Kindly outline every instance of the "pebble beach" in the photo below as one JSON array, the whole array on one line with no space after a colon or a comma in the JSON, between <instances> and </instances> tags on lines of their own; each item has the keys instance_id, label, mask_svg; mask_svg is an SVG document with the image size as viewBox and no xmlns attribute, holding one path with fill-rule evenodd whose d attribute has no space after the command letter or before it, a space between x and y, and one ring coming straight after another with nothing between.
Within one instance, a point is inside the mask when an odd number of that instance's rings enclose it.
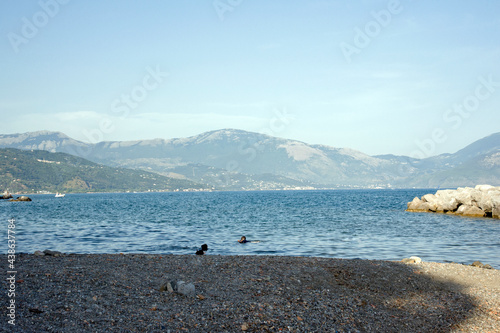
<instances>
[{"instance_id":1,"label":"pebble beach","mask_svg":"<svg viewBox=\"0 0 500 333\"><path fill-rule=\"evenodd\" d=\"M37 256L32 254L18 254L16 259L15 294L15 320L8 324L8 308L3 305L1 331L10 332L263 332L500 332L500 271L463 265L425 262L414 264L387 261L320 258L312 257L128 254L70 254ZM180 280L194 288L184 293L170 289ZM2 299L6 301L9 287L5 269L2 273ZM0 255L2 262L7 263L7 255Z\"/></svg>"}]
</instances>

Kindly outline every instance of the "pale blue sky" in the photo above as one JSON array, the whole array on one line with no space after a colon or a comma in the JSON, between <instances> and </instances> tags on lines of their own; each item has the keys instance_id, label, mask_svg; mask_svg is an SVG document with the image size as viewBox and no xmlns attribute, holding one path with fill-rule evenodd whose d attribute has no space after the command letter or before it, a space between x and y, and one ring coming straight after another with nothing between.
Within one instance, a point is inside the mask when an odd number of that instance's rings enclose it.
<instances>
[{"instance_id":1,"label":"pale blue sky","mask_svg":"<svg viewBox=\"0 0 500 333\"><path fill-rule=\"evenodd\" d=\"M372 155L388 153L425 156L455 151L480 138L500 130L500 1L357 1L299 0L95 1L61 0L21 1L5 0L0 3L0 133L5 134L41 130L61 131L81 141L120 140L184 137L215 129L236 128L314 143L353 148ZM279 121L279 115L287 114L285 121Z\"/></svg>"}]
</instances>

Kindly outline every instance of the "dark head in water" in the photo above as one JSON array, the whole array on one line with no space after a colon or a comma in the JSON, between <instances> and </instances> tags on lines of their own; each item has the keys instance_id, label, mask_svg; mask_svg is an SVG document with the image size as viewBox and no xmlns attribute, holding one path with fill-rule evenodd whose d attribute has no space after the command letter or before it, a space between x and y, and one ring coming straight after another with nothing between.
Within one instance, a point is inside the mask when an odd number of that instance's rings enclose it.
<instances>
[{"instance_id":1,"label":"dark head in water","mask_svg":"<svg viewBox=\"0 0 500 333\"><path fill-rule=\"evenodd\" d=\"M205 253L208 249L208 248L207 244L204 244L201 246L201 250L200 248L197 252L196 250L196 255L204 255Z\"/></svg>"},{"instance_id":2,"label":"dark head in water","mask_svg":"<svg viewBox=\"0 0 500 333\"><path fill-rule=\"evenodd\" d=\"M237 241L240 243L246 243L249 241L247 241L245 236L242 236L240 240Z\"/></svg>"}]
</instances>

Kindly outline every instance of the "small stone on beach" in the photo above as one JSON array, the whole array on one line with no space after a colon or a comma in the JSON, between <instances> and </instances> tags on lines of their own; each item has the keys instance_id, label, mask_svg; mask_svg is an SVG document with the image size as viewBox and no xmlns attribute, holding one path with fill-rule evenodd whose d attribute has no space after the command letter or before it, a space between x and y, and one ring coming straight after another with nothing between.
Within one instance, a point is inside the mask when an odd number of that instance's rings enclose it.
<instances>
[{"instance_id":1,"label":"small stone on beach","mask_svg":"<svg viewBox=\"0 0 500 333\"><path fill-rule=\"evenodd\" d=\"M191 295L195 293L195 286L191 283L186 283L183 281L178 281L177 284L177 293L187 296Z\"/></svg>"},{"instance_id":2,"label":"small stone on beach","mask_svg":"<svg viewBox=\"0 0 500 333\"><path fill-rule=\"evenodd\" d=\"M195 288L194 284L190 283L187 283L183 281L169 281L171 282L167 282L160 286L159 291L162 292L166 291L171 292L175 292L182 295L189 296L195 294Z\"/></svg>"},{"instance_id":3,"label":"small stone on beach","mask_svg":"<svg viewBox=\"0 0 500 333\"><path fill-rule=\"evenodd\" d=\"M480 268L489 269L493 269L493 267L492 266L488 264L484 264L479 261L476 261L472 263L471 266Z\"/></svg>"},{"instance_id":4,"label":"small stone on beach","mask_svg":"<svg viewBox=\"0 0 500 333\"><path fill-rule=\"evenodd\" d=\"M62 256L62 253L58 251L54 251L46 249L46 250L43 251L43 252L45 255L57 257Z\"/></svg>"},{"instance_id":5,"label":"small stone on beach","mask_svg":"<svg viewBox=\"0 0 500 333\"><path fill-rule=\"evenodd\" d=\"M414 260L416 264L418 264L422 262L422 259L416 256L412 256L408 259L412 259Z\"/></svg>"},{"instance_id":6,"label":"small stone on beach","mask_svg":"<svg viewBox=\"0 0 500 333\"><path fill-rule=\"evenodd\" d=\"M411 258L405 258L401 260L403 263L410 264L420 264L422 262L421 258L414 256L409 257Z\"/></svg>"},{"instance_id":7,"label":"small stone on beach","mask_svg":"<svg viewBox=\"0 0 500 333\"><path fill-rule=\"evenodd\" d=\"M480 261L476 261L472 263L471 266L482 268L484 266Z\"/></svg>"}]
</instances>

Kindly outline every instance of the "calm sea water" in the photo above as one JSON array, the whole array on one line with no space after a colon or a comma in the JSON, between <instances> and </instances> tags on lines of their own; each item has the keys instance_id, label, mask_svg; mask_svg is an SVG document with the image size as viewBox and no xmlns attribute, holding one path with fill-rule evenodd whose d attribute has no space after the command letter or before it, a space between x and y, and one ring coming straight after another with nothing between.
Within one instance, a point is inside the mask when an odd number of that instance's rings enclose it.
<instances>
[{"instance_id":1,"label":"calm sea water","mask_svg":"<svg viewBox=\"0 0 500 333\"><path fill-rule=\"evenodd\" d=\"M0 253L7 253L7 223L10 218L16 219L16 251L28 253L48 249L71 253L138 253L193 254L204 242L209 245L209 254L232 255L279 255L396 260L415 255L426 261L472 263L476 259L500 269L500 221L486 218L467 218L437 214L405 212L406 202L436 190L334 190L328 191L230 192L194 193L67 194L65 198L56 198L52 195L32 195L33 202L12 202L0 201L0 217L4 222L3 239L0 243ZM239 244L237 240L243 235L260 243Z\"/></svg>"}]
</instances>

